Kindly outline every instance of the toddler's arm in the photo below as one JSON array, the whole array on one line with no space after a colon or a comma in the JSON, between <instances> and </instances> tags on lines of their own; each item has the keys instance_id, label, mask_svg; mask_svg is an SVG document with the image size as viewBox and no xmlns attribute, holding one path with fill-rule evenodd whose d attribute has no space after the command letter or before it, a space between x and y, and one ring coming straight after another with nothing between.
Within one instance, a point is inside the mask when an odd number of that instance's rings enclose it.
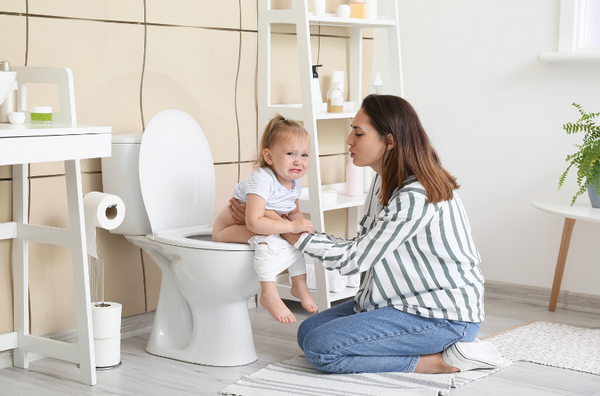
<instances>
[{"instance_id":1,"label":"toddler's arm","mask_svg":"<svg viewBox=\"0 0 600 396\"><path fill-rule=\"evenodd\" d=\"M303 218L290 221L273 220L265 215L266 202L263 198L255 194L248 194L247 198L246 213L246 224L249 230L257 234L265 235L287 233L291 233L312 232L312 222Z\"/></svg>"}]
</instances>

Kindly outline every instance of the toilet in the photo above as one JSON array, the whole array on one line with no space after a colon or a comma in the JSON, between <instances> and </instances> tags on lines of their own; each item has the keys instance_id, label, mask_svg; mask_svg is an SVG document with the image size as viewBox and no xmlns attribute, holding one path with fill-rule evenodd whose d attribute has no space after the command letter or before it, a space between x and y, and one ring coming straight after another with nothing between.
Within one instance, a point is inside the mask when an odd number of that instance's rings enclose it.
<instances>
[{"instance_id":1,"label":"toilet","mask_svg":"<svg viewBox=\"0 0 600 396\"><path fill-rule=\"evenodd\" d=\"M253 267L254 252L249 245L213 242L210 225L213 214L215 195L215 178L213 161L209 146L203 131L193 118L180 110L165 110L155 116L141 135L113 135L111 158L102 158L102 177L104 192L119 196L124 201L127 211L123 224L110 232L124 235L128 241L141 248L157 263L162 273L160 293L153 326L146 349L151 354L192 363L216 366L234 366L248 364L257 360L248 309L248 299L260 291L260 285Z\"/></svg>"}]
</instances>

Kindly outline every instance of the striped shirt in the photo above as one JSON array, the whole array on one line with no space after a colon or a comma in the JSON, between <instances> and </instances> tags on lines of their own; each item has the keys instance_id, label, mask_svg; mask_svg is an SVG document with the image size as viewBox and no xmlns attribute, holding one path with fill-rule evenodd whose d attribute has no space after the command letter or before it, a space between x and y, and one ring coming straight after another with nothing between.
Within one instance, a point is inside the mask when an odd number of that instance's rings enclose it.
<instances>
[{"instance_id":1,"label":"striped shirt","mask_svg":"<svg viewBox=\"0 0 600 396\"><path fill-rule=\"evenodd\" d=\"M296 208L296 201L299 197L301 193L301 187L298 179L294 180L292 189L289 190L281 185L273 172L269 167L264 168L259 168L245 179L234 187L232 194L237 200L243 203L247 203L247 194L256 194L263 198L266 202L266 210L273 210L280 215L287 214Z\"/></svg>"},{"instance_id":2,"label":"striped shirt","mask_svg":"<svg viewBox=\"0 0 600 396\"><path fill-rule=\"evenodd\" d=\"M395 191L386 206L380 205L381 178L377 175L368 194L357 237L350 239L340 239L320 233L302 235L295 245L299 250L320 261L329 269L338 269L343 276L361 272L361 282L359 290L354 299L356 312L367 311L390 306L405 312L421 316L477 323L484 320L483 299L484 278L479 268L480 256L472 238L470 225L461 201L455 190L453 199L433 204L428 202L425 189L414 176L409 178L400 189Z\"/></svg>"}]
</instances>

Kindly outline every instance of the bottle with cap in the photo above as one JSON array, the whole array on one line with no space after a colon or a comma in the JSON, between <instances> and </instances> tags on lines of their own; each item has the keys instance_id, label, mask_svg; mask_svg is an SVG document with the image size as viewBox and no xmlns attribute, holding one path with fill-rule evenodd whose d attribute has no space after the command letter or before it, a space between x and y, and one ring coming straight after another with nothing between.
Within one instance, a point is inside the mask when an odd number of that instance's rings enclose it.
<instances>
[{"instance_id":1,"label":"bottle with cap","mask_svg":"<svg viewBox=\"0 0 600 396\"><path fill-rule=\"evenodd\" d=\"M322 65L313 65L312 68L313 73L313 77L311 81L312 86L311 87L312 100L313 108L313 112L319 112L321 109L323 101L322 100L322 95L319 82L317 70L318 67L322 67Z\"/></svg>"},{"instance_id":2,"label":"bottle with cap","mask_svg":"<svg viewBox=\"0 0 600 396\"><path fill-rule=\"evenodd\" d=\"M343 92L340 88L340 81L332 81L332 88L328 91L327 96L327 112L334 113L343 113L343 107L344 101Z\"/></svg>"},{"instance_id":3,"label":"bottle with cap","mask_svg":"<svg viewBox=\"0 0 600 396\"><path fill-rule=\"evenodd\" d=\"M382 74L380 71L376 71L370 88L370 94L377 94L379 95L383 93L383 89L381 75Z\"/></svg>"},{"instance_id":4,"label":"bottle with cap","mask_svg":"<svg viewBox=\"0 0 600 396\"><path fill-rule=\"evenodd\" d=\"M9 113L17 111L17 89L18 85L16 81L15 81L12 89L4 101L0 105L0 123L9 123ZM0 72L6 71L11 72L9 61L0 61Z\"/></svg>"}]
</instances>

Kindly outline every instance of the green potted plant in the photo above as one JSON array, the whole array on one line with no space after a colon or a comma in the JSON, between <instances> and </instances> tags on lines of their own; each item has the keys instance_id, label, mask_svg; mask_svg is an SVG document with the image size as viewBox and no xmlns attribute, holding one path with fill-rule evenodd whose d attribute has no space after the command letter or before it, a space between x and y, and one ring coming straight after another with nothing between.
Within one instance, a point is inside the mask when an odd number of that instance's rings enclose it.
<instances>
[{"instance_id":1,"label":"green potted plant","mask_svg":"<svg viewBox=\"0 0 600 396\"><path fill-rule=\"evenodd\" d=\"M563 125L563 129L569 134L574 134L580 132L584 132L583 144L574 144L579 149L576 153L567 156L566 160L569 164L567 168L559 180L559 190L563 185L567 174L574 165L577 169L577 181L579 188L572 201L571 206L575 203L576 199L587 190L590 194L590 199L593 207L600 207L600 198L597 197L600 192L600 168L599 164L600 154L600 126L596 125L594 119L598 117L600 113L586 113L579 104L572 103L579 111L582 117L575 122L570 122ZM592 196L595 192L596 196Z\"/></svg>"}]
</instances>

